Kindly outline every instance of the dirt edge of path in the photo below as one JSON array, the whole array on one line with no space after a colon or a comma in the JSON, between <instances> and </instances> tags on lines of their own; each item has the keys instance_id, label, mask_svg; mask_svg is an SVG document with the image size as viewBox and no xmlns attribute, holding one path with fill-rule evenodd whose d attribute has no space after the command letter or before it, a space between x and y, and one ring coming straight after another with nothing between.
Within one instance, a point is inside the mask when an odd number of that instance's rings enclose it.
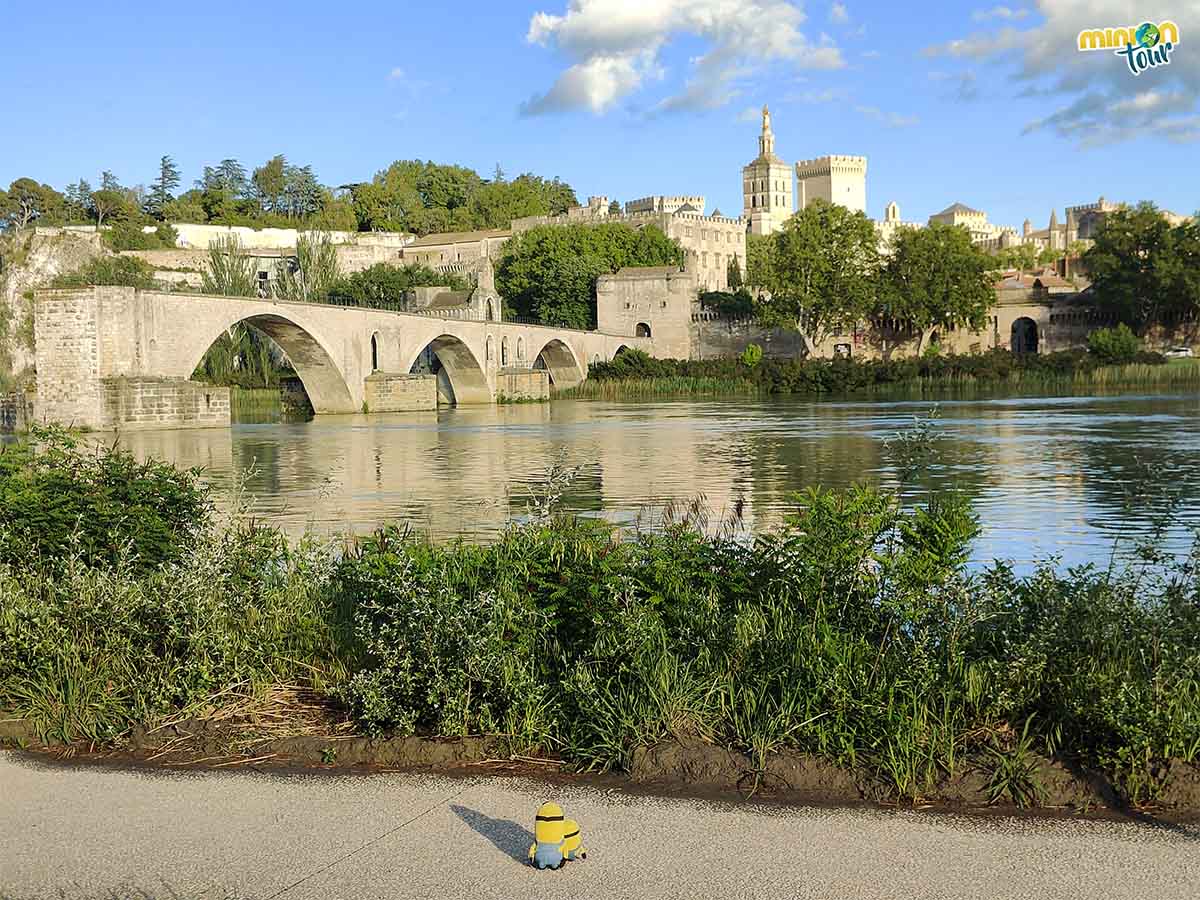
<instances>
[{"instance_id":1,"label":"dirt edge of path","mask_svg":"<svg viewBox=\"0 0 1200 900\"><path fill-rule=\"evenodd\" d=\"M573 771L567 761L551 757L514 755L503 738L481 737L447 738L408 737L374 738L355 735L300 735L268 737L251 733L233 723L190 719L150 731L135 729L120 746L42 743L30 723L20 719L0 719L0 745L25 751L42 760L170 770L245 769L283 773L368 773L384 771L422 771L452 776L517 775L556 784L587 784L642 794L722 800L754 800L781 805L904 808L975 814L1111 817L1178 823L1200 822L1200 764L1169 759L1145 773L1157 789L1153 801L1131 807L1107 777L1041 757L1032 759L1031 782L1038 787L1032 804L1019 805L1006 795L994 801L988 790L991 774L982 761L967 760L951 775L943 775L916 800L898 797L894 788L863 770L852 771L822 758L791 752L772 753L760 770L746 755L690 737L633 750L628 772L603 774Z\"/></svg>"}]
</instances>

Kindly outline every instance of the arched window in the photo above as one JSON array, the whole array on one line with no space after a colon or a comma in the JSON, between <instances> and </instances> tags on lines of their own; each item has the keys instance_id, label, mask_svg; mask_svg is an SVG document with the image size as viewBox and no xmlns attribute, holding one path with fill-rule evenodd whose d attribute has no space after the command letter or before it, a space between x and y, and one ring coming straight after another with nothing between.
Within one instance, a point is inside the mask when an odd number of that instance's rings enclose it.
<instances>
[{"instance_id":1,"label":"arched window","mask_svg":"<svg viewBox=\"0 0 1200 900\"><path fill-rule=\"evenodd\" d=\"M494 338L489 335L486 341L486 360L490 363L494 358L495 354L494 343Z\"/></svg>"},{"instance_id":2,"label":"arched window","mask_svg":"<svg viewBox=\"0 0 1200 900\"><path fill-rule=\"evenodd\" d=\"M523 337L518 337L517 342L517 359L522 361L525 357L525 346Z\"/></svg>"},{"instance_id":3,"label":"arched window","mask_svg":"<svg viewBox=\"0 0 1200 900\"><path fill-rule=\"evenodd\" d=\"M501 366L507 366L509 357L508 346L508 337L503 337L501 343Z\"/></svg>"},{"instance_id":4,"label":"arched window","mask_svg":"<svg viewBox=\"0 0 1200 900\"><path fill-rule=\"evenodd\" d=\"M486 302L486 321L494 321L495 318L493 302L492 298L488 298Z\"/></svg>"},{"instance_id":5,"label":"arched window","mask_svg":"<svg viewBox=\"0 0 1200 900\"><path fill-rule=\"evenodd\" d=\"M379 359L378 336L376 333L371 336L371 371L375 372L379 370Z\"/></svg>"},{"instance_id":6,"label":"arched window","mask_svg":"<svg viewBox=\"0 0 1200 900\"><path fill-rule=\"evenodd\" d=\"M639 337L647 338L651 337L651 329L648 324L639 322L636 326L635 335Z\"/></svg>"}]
</instances>

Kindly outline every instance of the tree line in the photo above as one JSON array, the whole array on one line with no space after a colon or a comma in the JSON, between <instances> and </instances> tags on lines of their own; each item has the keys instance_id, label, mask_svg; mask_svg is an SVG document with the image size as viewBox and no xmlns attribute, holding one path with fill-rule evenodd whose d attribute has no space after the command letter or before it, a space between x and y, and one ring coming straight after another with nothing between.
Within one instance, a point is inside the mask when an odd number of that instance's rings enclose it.
<instances>
[{"instance_id":1,"label":"tree line","mask_svg":"<svg viewBox=\"0 0 1200 900\"><path fill-rule=\"evenodd\" d=\"M862 322L903 339L917 339L917 353L927 349L937 332L961 328L982 329L996 300L995 280L1014 260L1026 269L1043 260L1032 247L1012 248L1022 255L990 255L973 244L967 229L941 224L897 231L888 246L881 249L873 223L864 214L817 200L788 220L781 231L769 236L747 236L747 282L759 289L704 297L712 308L749 310L761 324L799 330L809 348ZM1089 248L1076 245L1091 283L1090 296L1098 314L1140 330L1158 324L1171 325L1200 316L1200 217L1173 226L1152 203L1110 212Z\"/></svg>"},{"instance_id":2,"label":"tree line","mask_svg":"<svg viewBox=\"0 0 1200 900\"><path fill-rule=\"evenodd\" d=\"M786 221L782 230L767 236L747 236L747 282L759 289L757 295L746 298L760 324L799 330L810 351L833 334L843 333L863 321L917 340L919 353L937 330L961 327L982 328L995 299L993 280L996 260L973 244L966 229L939 224L896 232L889 247L881 251L874 223L863 213L817 199Z\"/></svg>"},{"instance_id":3,"label":"tree line","mask_svg":"<svg viewBox=\"0 0 1200 900\"><path fill-rule=\"evenodd\" d=\"M151 185L124 185L110 170L102 173L97 187L84 178L61 191L30 177L16 178L0 195L0 228L81 224L137 227L162 222L206 223L255 227L296 227L319 230L412 232L421 235L442 231L505 228L517 217L559 214L578 203L573 188L564 182L527 173L509 179L498 165L490 180L467 167L416 160L396 161L367 181L332 187L321 183L311 165L293 164L282 153L251 169L232 157L206 167L190 189L181 191L182 175L172 156L162 156Z\"/></svg>"}]
</instances>

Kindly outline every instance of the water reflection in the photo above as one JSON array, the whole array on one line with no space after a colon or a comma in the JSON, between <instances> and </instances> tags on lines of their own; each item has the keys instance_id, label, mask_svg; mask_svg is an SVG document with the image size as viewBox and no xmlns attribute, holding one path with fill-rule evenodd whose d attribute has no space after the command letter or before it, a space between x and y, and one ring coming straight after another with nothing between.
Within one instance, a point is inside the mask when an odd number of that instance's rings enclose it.
<instances>
[{"instance_id":1,"label":"water reflection","mask_svg":"<svg viewBox=\"0 0 1200 900\"><path fill-rule=\"evenodd\" d=\"M884 442L929 408L928 402L908 400L890 402L738 401L619 403L574 401L384 416L321 417L306 423L237 425L232 429L131 434L122 439L137 452L203 468L227 498L241 484L256 513L296 533L307 527L364 533L385 520L406 520L438 537L488 538L524 507L528 492L560 454L581 472L564 499L570 509L630 524L642 510L705 495L717 522L741 501L745 523L754 529L776 525L791 505L790 495L811 485L834 487L863 481L898 488L897 474ZM1163 396L1071 397L950 400L939 405L937 454L928 470L901 491L911 499L951 486L972 496L985 525L976 556L1026 561L1056 553L1068 564L1108 561L1115 537L1150 533L1152 515L1177 507L1185 523L1168 532L1170 546L1183 550L1200 518L1200 429L1196 428L1200 394Z\"/></svg>"}]
</instances>

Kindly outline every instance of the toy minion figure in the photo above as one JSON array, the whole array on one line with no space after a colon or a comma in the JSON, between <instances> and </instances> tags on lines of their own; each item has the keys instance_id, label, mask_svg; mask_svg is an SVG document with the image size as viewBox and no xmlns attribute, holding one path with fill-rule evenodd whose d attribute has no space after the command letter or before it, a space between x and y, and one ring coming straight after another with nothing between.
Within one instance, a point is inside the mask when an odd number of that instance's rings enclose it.
<instances>
[{"instance_id":1,"label":"toy minion figure","mask_svg":"<svg viewBox=\"0 0 1200 900\"><path fill-rule=\"evenodd\" d=\"M534 835L535 841L529 851L529 858L532 865L539 869L558 869L564 861L586 859L586 853L582 846L582 840L578 824L573 820L565 818L561 807L553 802L546 802L537 810Z\"/></svg>"}]
</instances>

